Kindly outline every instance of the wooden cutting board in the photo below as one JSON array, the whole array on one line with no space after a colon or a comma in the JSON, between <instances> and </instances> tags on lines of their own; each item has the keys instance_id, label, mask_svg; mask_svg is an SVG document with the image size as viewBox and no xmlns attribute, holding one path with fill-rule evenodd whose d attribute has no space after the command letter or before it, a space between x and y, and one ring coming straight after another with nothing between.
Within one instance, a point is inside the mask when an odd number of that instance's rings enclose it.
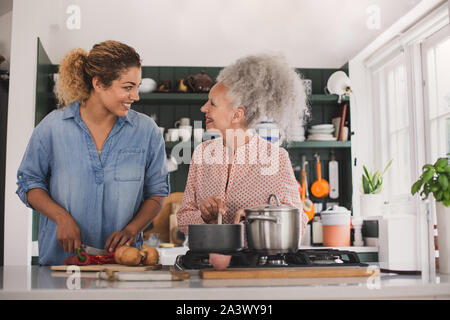
<instances>
[{"instance_id":1,"label":"wooden cutting board","mask_svg":"<svg viewBox=\"0 0 450 320\"><path fill-rule=\"evenodd\" d=\"M367 277L379 275L379 269L372 267L303 267L299 268L250 268L228 269L221 271L210 269L206 269L200 270L201 279L252 279L275 278L323 278L346 277Z\"/></svg>"},{"instance_id":2,"label":"wooden cutting board","mask_svg":"<svg viewBox=\"0 0 450 320\"><path fill-rule=\"evenodd\" d=\"M139 271L158 270L162 268L161 264L145 266L146 265L133 266L129 266L117 264L105 264L101 265L94 265L78 266L81 272L97 272L106 270L117 271ZM69 267L73 267L69 265L54 265L56 266L51 266L51 270L56 271L67 271Z\"/></svg>"}]
</instances>

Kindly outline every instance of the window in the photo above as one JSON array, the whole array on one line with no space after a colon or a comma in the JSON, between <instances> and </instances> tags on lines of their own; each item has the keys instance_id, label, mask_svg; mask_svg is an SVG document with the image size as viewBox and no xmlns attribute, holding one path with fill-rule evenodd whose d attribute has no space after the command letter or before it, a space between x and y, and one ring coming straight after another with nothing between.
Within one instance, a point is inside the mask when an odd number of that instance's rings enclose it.
<instances>
[{"instance_id":1,"label":"window","mask_svg":"<svg viewBox=\"0 0 450 320\"><path fill-rule=\"evenodd\" d=\"M384 189L391 199L403 197L407 197L410 191L411 181L411 157L410 122L408 89L405 54L399 52L399 55L374 73L374 80L375 86L374 91L377 103L377 111L379 114L378 129L380 138L379 145L380 154L378 158L378 167L381 171L392 158L393 160L391 167L385 175L385 184Z\"/></svg>"},{"instance_id":2,"label":"window","mask_svg":"<svg viewBox=\"0 0 450 320\"><path fill-rule=\"evenodd\" d=\"M447 26L426 40L422 45L422 57L424 84L425 130L427 154L429 154L427 161L434 163L439 157L445 157L447 153L450 153L450 27Z\"/></svg>"}]
</instances>

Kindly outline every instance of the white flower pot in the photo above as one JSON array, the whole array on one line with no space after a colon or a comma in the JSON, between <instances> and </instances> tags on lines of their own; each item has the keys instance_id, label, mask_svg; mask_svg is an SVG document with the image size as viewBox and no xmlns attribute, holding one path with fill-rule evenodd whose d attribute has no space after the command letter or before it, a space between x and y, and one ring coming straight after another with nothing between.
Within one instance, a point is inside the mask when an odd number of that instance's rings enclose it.
<instances>
[{"instance_id":1,"label":"white flower pot","mask_svg":"<svg viewBox=\"0 0 450 320\"><path fill-rule=\"evenodd\" d=\"M382 194L361 194L360 201L360 207L361 217L379 216L383 216L385 211L384 200Z\"/></svg>"},{"instance_id":2,"label":"white flower pot","mask_svg":"<svg viewBox=\"0 0 450 320\"><path fill-rule=\"evenodd\" d=\"M450 207L445 207L442 202L436 202L436 213L437 219L438 239L439 261L439 273L446 274L450 274Z\"/></svg>"}]
</instances>

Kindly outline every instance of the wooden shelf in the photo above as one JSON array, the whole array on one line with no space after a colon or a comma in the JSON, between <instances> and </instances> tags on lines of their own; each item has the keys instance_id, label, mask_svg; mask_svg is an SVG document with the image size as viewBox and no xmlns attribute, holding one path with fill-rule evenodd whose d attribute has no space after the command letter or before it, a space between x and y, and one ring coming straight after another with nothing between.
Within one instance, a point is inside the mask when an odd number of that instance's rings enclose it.
<instances>
[{"instance_id":1,"label":"wooden shelf","mask_svg":"<svg viewBox=\"0 0 450 320\"><path fill-rule=\"evenodd\" d=\"M285 144L281 146L289 149L300 148L350 148L351 146L351 141L303 141L301 142L292 142Z\"/></svg>"},{"instance_id":2,"label":"wooden shelf","mask_svg":"<svg viewBox=\"0 0 450 320\"><path fill-rule=\"evenodd\" d=\"M302 142L292 142L288 144L284 144L281 146L288 149L301 148L351 148L351 141L304 141ZM185 148L194 147L194 148L200 144L199 142L186 141L188 142L166 142L166 149L172 149L175 145L179 144L181 149Z\"/></svg>"},{"instance_id":3,"label":"wooden shelf","mask_svg":"<svg viewBox=\"0 0 450 320\"><path fill-rule=\"evenodd\" d=\"M156 92L154 93L139 93L140 101L156 101L161 102L166 101L177 102L203 102L208 100L208 93L160 93Z\"/></svg>"},{"instance_id":4,"label":"wooden shelf","mask_svg":"<svg viewBox=\"0 0 450 320\"><path fill-rule=\"evenodd\" d=\"M309 101L314 104L334 104L338 102L338 96L333 94L315 94L308 96ZM349 97L344 97L342 100L342 102L349 102Z\"/></svg>"},{"instance_id":5,"label":"wooden shelf","mask_svg":"<svg viewBox=\"0 0 450 320\"><path fill-rule=\"evenodd\" d=\"M204 102L208 100L208 93L165 93L153 92L151 93L139 93L140 101L147 101L145 102L154 101L161 102L165 101L174 102ZM337 95L315 94L308 96L309 101L313 104L333 104L337 103L338 99ZM343 102L348 102L349 100L347 96L346 98L342 99Z\"/></svg>"}]
</instances>

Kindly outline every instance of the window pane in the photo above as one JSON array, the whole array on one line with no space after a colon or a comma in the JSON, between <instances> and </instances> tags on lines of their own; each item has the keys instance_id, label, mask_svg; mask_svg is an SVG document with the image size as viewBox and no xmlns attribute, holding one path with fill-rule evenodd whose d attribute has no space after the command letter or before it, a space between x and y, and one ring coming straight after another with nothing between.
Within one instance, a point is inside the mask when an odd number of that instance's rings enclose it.
<instances>
[{"instance_id":1,"label":"window pane","mask_svg":"<svg viewBox=\"0 0 450 320\"><path fill-rule=\"evenodd\" d=\"M427 82L426 80L428 91L428 97L429 119L435 118L438 114L437 92L436 89L437 88L436 81L436 76L435 55L435 51L433 47L432 49L428 50L427 55L427 67L428 71L427 74Z\"/></svg>"},{"instance_id":2,"label":"window pane","mask_svg":"<svg viewBox=\"0 0 450 320\"><path fill-rule=\"evenodd\" d=\"M408 120L407 95L406 76L405 72L405 68L402 64L396 68L396 87L397 103L396 107L397 113L397 129L404 128L408 125L409 121Z\"/></svg>"},{"instance_id":3,"label":"window pane","mask_svg":"<svg viewBox=\"0 0 450 320\"><path fill-rule=\"evenodd\" d=\"M449 110L450 105L450 37L447 40L440 43L436 48L436 69L437 77L437 96L439 107L439 114L441 115Z\"/></svg>"}]
</instances>

